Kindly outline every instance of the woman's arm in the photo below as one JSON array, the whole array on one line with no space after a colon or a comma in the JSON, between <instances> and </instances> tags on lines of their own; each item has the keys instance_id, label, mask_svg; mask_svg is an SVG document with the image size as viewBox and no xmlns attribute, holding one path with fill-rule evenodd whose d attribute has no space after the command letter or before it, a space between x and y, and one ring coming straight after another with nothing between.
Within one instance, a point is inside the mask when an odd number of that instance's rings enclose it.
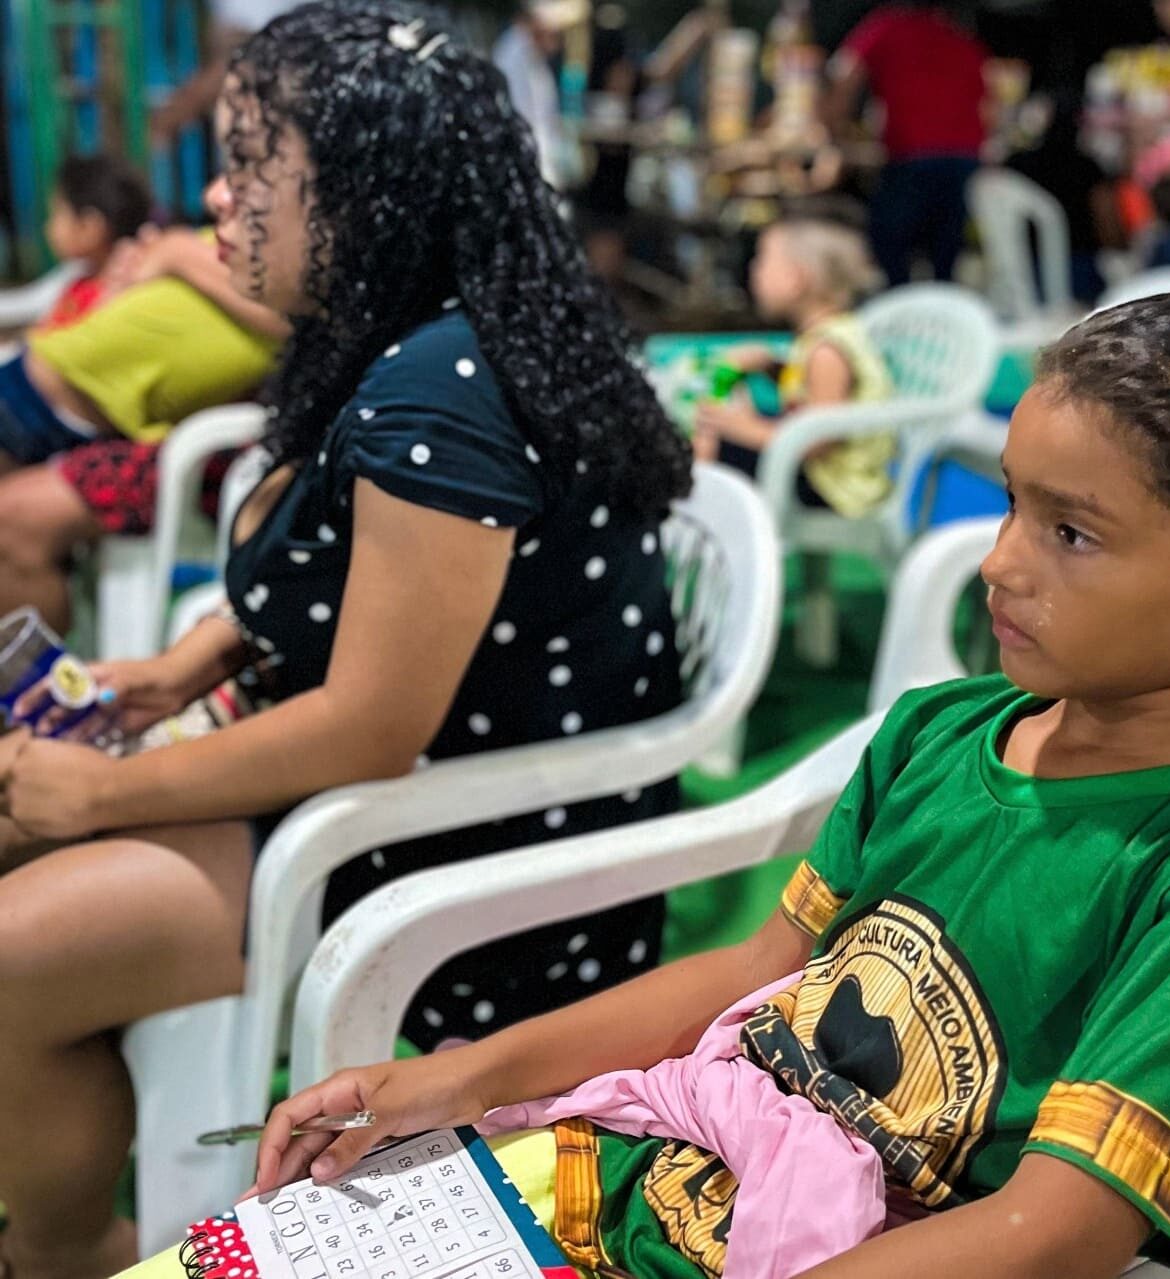
<instances>
[{"instance_id":1,"label":"woman's arm","mask_svg":"<svg viewBox=\"0 0 1170 1279\"><path fill-rule=\"evenodd\" d=\"M148 236L135 271L137 283L166 274L181 279L206 297L243 327L263 337L283 341L291 331L286 320L275 312L241 295L232 284L228 270L219 260L215 246L197 232L181 227Z\"/></svg>"},{"instance_id":2,"label":"woman's arm","mask_svg":"<svg viewBox=\"0 0 1170 1279\"><path fill-rule=\"evenodd\" d=\"M513 535L391 497L362 479L355 488L353 552L326 684L200 739L121 760L64 760L58 753L70 749L55 742L33 742L12 762L6 796L11 815L30 833L65 838L97 830L258 814L278 810L334 785L405 774L440 727L498 599L507 570Z\"/></svg>"},{"instance_id":3,"label":"woman's arm","mask_svg":"<svg viewBox=\"0 0 1170 1279\"><path fill-rule=\"evenodd\" d=\"M561 1092L599 1074L618 1069L647 1068L663 1060L689 1053L713 1019L745 995L804 967L813 941L779 910L753 937L737 945L684 959L568 1007L503 1030L479 1042L433 1056L342 1071L274 1108L261 1144L258 1161L258 1186L265 1191L304 1174L312 1162L315 1176L341 1174L385 1136L479 1121L489 1109ZM289 1134L300 1121L321 1114L368 1109L374 1110L378 1120L372 1128L293 1141Z\"/></svg>"},{"instance_id":4,"label":"woman's arm","mask_svg":"<svg viewBox=\"0 0 1170 1279\"><path fill-rule=\"evenodd\" d=\"M943 1274L950 1279L1115 1279L1151 1232L1151 1225L1133 1205L1102 1181L1063 1160L1043 1154L1027 1154L1008 1184L992 1196L885 1233L805 1273L802 1279L934 1279Z\"/></svg>"}]
</instances>

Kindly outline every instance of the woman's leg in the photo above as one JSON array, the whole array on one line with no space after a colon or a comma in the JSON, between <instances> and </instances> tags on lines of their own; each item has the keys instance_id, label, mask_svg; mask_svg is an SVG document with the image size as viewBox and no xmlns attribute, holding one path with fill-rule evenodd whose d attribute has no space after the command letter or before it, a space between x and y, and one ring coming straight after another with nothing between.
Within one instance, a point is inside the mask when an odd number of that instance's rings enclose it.
<instances>
[{"instance_id":1,"label":"woman's leg","mask_svg":"<svg viewBox=\"0 0 1170 1279\"><path fill-rule=\"evenodd\" d=\"M78 543L98 541L103 530L77 491L64 480L52 464L43 464L21 469L0 479L0 616L24 604L37 607L49 625L63 634L68 629L70 616L68 570L69 557Z\"/></svg>"},{"instance_id":2,"label":"woman's leg","mask_svg":"<svg viewBox=\"0 0 1170 1279\"><path fill-rule=\"evenodd\" d=\"M250 829L243 823L227 822L141 832L54 851L0 876L0 1195L11 1221L2 1241L14 1279L101 1279L133 1261L129 1238L113 1222L114 1189L134 1131L131 1085L111 1033L118 1028L157 1011L227 994L240 988L243 974L241 943L252 858Z\"/></svg>"}]
</instances>

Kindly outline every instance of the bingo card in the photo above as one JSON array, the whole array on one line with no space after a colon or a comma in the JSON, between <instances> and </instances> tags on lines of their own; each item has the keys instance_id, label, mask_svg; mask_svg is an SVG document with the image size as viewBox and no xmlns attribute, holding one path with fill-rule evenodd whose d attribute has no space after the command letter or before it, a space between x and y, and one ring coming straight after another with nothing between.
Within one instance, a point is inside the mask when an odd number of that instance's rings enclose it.
<instances>
[{"instance_id":1,"label":"bingo card","mask_svg":"<svg viewBox=\"0 0 1170 1279\"><path fill-rule=\"evenodd\" d=\"M262 1279L533 1279L574 1275L553 1241L536 1220L474 1129L443 1129L407 1139L366 1156L346 1177L330 1183L295 1182L262 1201L255 1197L237 1205L237 1215Z\"/></svg>"}]
</instances>

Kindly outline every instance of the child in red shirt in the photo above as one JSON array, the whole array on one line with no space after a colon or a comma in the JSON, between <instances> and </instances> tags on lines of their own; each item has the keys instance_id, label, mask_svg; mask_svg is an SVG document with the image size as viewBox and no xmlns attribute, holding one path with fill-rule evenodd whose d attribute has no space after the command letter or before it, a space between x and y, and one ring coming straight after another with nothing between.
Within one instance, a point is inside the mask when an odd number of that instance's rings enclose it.
<instances>
[{"instance_id":1,"label":"child in red shirt","mask_svg":"<svg viewBox=\"0 0 1170 1279\"><path fill-rule=\"evenodd\" d=\"M119 262L123 255L122 246L132 240L150 216L151 194L145 181L125 160L109 154L70 157L61 165L50 201L50 210L44 233L58 260L83 260L87 272L67 288L39 327L57 328L74 323L118 289Z\"/></svg>"}]
</instances>

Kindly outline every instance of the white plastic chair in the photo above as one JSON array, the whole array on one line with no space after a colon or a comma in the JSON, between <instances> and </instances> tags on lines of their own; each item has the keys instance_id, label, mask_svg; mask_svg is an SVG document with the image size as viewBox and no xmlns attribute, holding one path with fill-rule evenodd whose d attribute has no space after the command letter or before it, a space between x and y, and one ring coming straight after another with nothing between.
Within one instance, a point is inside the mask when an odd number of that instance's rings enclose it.
<instances>
[{"instance_id":1,"label":"white plastic chair","mask_svg":"<svg viewBox=\"0 0 1170 1279\"><path fill-rule=\"evenodd\" d=\"M249 956L244 994L158 1015L131 1026L122 1042L138 1102L137 1179L139 1238L145 1256L177 1238L187 1220L222 1208L249 1183L252 1150L207 1150L194 1145L195 1134L263 1114L279 1045L282 1008L315 941L323 888L331 871L364 851L408 838L646 786L675 774L721 738L749 707L770 668L781 603L779 558L767 513L748 482L723 467L699 466L693 494L679 504L663 529L663 541L674 567L673 605L688 697L680 707L646 722L440 763L401 779L343 787L311 799L280 824L258 860L250 897Z\"/></svg>"},{"instance_id":2,"label":"white plastic chair","mask_svg":"<svg viewBox=\"0 0 1170 1279\"><path fill-rule=\"evenodd\" d=\"M968 202L978 228L987 268L989 296L997 312L1008 325L1003 342L1010 349L1032 349L1058 336L1083 310L1072 296L1070 235L1067 215L1055 197L1026 176L1005 168L984 167L968 183Z\"/></svg>"},{"instance_id":3,"label":"white plastic chair","mask_svg":"<svg viewBox=\"0 0 1170 1279\"><path fill-rule=\"evenodd\" d=\"M216 452L253 445L261 436L266 422L264 410L252 403L220 406L194 414L176 426L160 448L158 486L153 533L141 536L106 536L99 545L96 560L97 632L95 646L98 658L140 658L156 654L162 642L174 568L181 559L208 564L223 563L216 555L216 533L197 510L202 469Z\"/></svg>"},{"instance_id":4,"label":"white plastic chair","mask_svg":"<svg viewBox=\"0 0 1170 1279\"><path fill-rule=\"evenodd\" d=\"M84 262L67 261L53 268L37 279L25 285L0 290L0 330L22 329L37 322L48 312L67 287L82 275L85 269Z\"/></svg>"},{"instance_id":5,"label":"white plastic chair","mask_svg":"<svg viewBox=\"0 0 1170 1279\"><path fill-rule=\"evenodd\" d=\"M830 665L836 653L836 612L828 580L829 554L844 551L870 558L887 572L893 569L917 533L910 520L910 498L921 467L932 456L941 437L961 417L982 405L996 368L998 345L997 323L984 301L968 291L948 284L920 284L891 291L861 309L860 320L890 369L896 394L889 400L807 409L788 416L761 459L757 480L773 513L783 548L806 552L806 606L796 635L801 654L818 666ZM796 498L797 477L806 453L824 442L889 432L898 438L898 473L890 496L875 510L859 519L846 519L830 511L806 508Z\"/></svg>"},{"instance_id":6,"label":"white plastic chair","mask_svg":"<svg viewBox=\"0 0 1170 1279\"><path fill-rule=\"evenodd\" d=\"M602 910L650 892L663 891L809 849L884 716L870 716L779 777L745 797L723 805L484 858L469 875L466 863L425 870L383 887L354 906L323 938L305 972L296 1003L292 1033L291 1088L301 1090L341 1068L384 1060L417 985L440 964L462 949L589 910ZM1159 1279L1170 1272L1148 1261L1126 1272L1141 1279Z\"/></svg>"},{"instance_id":7,"label":"white plastic chair","mask_svg":"<svg viewBox=\"0 0 1170 1279\"><path fill-rule=\"evenodd\" d=\"M1163 267L1149 270L1134 276L1107 290L1099 298L1096 310L1101 311L1133 301L1163 294L1170 294L1170 267Z\"/></svg>"},{"instance_id":8,"label":"white plastic chair","mask_svg":"<svg viewBox=\"0 0 1170 1279\"><path fill-rule=\"evenodd\" d=\"M869 694L870 711L885 709L907 690L965 676L969 672L954 646L953 629L956 605L971 581L978 575L980 565L994 546L1002 520L996 517L953 522L924 536L909 553L898 570L890 594Z\"/></svg>"}]
</instances>

